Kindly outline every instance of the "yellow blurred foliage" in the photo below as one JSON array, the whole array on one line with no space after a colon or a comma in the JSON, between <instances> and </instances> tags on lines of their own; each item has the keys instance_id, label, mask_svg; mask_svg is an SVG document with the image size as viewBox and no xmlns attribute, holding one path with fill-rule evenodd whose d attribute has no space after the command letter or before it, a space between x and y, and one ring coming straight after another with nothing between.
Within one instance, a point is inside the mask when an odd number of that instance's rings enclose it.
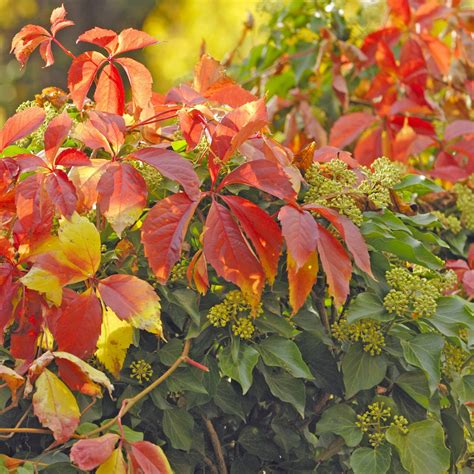
<instances>
[{"instance_id":1,"label":"yellow blurred foliage","mask_svg":"<svg viewBox=\"0 0 474 474\"><path fill-rule=\"evenodd\" d=\"M238 42L249 13L253 15L256 25L246 37L243 46L239 49L236 59L242 59L259 38L260 22L265 16L261 9L262 2L258 0L168 0L163 2L159 2L147 18L144 24L144 30L159 39L162 43L145 51L147 65L152 72L155 82L155 90L164 91L171 86L189 78L194 66L198 59L202 40L206 45L206 51L218 60L224 59L225 55L235 47Z\"/></svg>"}]
</instances>

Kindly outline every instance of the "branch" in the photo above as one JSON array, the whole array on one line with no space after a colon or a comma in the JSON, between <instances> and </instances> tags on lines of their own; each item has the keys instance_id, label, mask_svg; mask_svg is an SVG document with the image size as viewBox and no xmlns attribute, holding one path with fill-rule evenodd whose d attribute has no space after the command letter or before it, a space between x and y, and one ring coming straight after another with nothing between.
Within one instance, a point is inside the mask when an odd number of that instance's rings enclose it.
<instances>
[{"instance_id":1,"label":"branch","mask_svg":"<svg viewBox=\"0 0 474 474\"><path fill-rule=\"evenodd\" d=\"M113 426L116 422L120 422L120 419L137 403L167 379L183 362L187 362L191 342L190 340L186 340L181 354L169 368L168 370L152 383L132 398L123 400L121 408L117 416L98 428L84 434L83 438L88 438L92 436L108 429Z\"/></svg>"},{"instance_id":2,"label":"branch","mask_svg":"<svg viewBox=\"0 0 474 474\"><path fill-rule=\"evenodd\" d=\"M228 472L225 461L221 444L216 431L213 425L211 420L204 416L202 417L208 431L214 451L216 457L218 462L218 468L219 474L227 474Z\"/></svg>"}]
</instances>

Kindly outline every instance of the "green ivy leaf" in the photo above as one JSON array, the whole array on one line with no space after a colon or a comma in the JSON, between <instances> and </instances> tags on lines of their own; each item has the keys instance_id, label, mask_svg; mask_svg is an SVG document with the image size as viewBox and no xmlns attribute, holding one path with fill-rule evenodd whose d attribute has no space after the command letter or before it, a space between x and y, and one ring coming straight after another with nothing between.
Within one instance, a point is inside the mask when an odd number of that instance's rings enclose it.
<instances>
[{"instance_id":1,"label":"green ivy leaf","mask_svg":"<svg viewBox=\"0 0 474 474\"><path fill-rule=\"evenodd\" d=\"M361 319L370 319L382 322L391 321L394 317L394 315L390 315L385 309L381 300L374 294L367 292L365 292L358 295L351 303L347 311L347 320L351 324Z\"/></svg>"},{"instance_id":2,"label":"green ivy leaf","mask_svg":"<svg viewBox=\"0 0 474 474\"><path fill-rule=\"evenodd\" d=\"M408 434L403 434L398 428L394 426L388 429L386 433L387 440L397 448L403 467L412 474L443 474L449 469L450 461L450 452L446 447L444 441L444 433L440 424L434 420L429 419L410 424Z\"/></svg>"},{"instance_id":3,"label":"green ivy leaf","mask_svg":"<svg viewBox=\"0 0 474 474\"><path fill-rule=\"evenodd\" d=\"M433 326L441 333L449 337L459 337L459 330L465 327L471 329L469 330L474 331L474 317L469 308L469 305L467 301L458 296L451 296L438 299L436 313L426 321Z\"/></svg>"},{"instance_id":4,"label":"green ivy leaf","mask_svg":"<svg viewBox=\"0 0 474 474\"><path fill-rule=\"evenodd\" d=\"M342 436L348 447L353 447L358 445L362 439L363 435L362 431L356 425L357 418L354 410L346 404L338 404L324 411L320 421L317 424L316 429L317 433L333 433Z\"/></svg>"},{"instance_id":5,"label":"green ivy leaf","mask_svg":"<svg viewBox=\"0 0 474 474\"><path fill-rule=\"evenodd\" d=\"M201 319L198 306L198 301L196 292L190 289L182 288L173 291L172 296L178 306L185 310L186 312L191 318L195 324L200 325Z\"/></svg>"},{"instance_id":6,"label":"green ivy leaf","mask_svg":"<svg viewBox=\"0 0 474 474\"><path fill-rule=\"evenodd\" d=\"M369 389L379 383L384 379L387 367L387 364L384 356L372 356L363 350L359 344L354 344L344 356L342 363L343 378L346 391L346 398L350 398L361 390Z\"/></svg>"},{"instance_id":7,"label":"green ivy leaf","mask_svg":"<svg viewBox=\"0 0 474 474\"><path fill-rule=\"evenodd\" d=\"M298 378L313 379L313 377L308 367L302 358L301 353L298 347L293 341L277 336L271 336L256 346L256 348L267 366L280 367L284 369L294 377Z\"/></svg>"},{"instance_id":8,"label":"green ivy leaf","mask_svg":"<svg viewBox=\"0 0 474 474\"><path fill-rule=\"evenodd\" d=\"M268 386L272 394L281 400L294 406L303 419L304 415L306 397L305 386L302 380L296 379L284 371L270 368L265 368L264 364L259 364L259 370L263 375Z\"/></svg>"},{"instance_id":9,"label":"green ivy leaf","mask_svg":"<svg viewBox=\"0 0 474 474\"><path fill-rule=\"evenodd\" d=\"M350 464L355 474L385 474L390 467L391 461L391 449L385 446L380 446L376 449L364 447L356 449L352 454L350 460Z\"/></svg>"},{"instance_id":10,"label":"green ivy leaf","mask_svg":"<svg viewBox=\"0 0 474 474\"><path fill-rule=\"evenodd\" d=\"M420 334L410 340L400 340L402 346L405 360L410 364L423 370L427 376L430 389L432 394L436 391L440 378L440 364L441 352L444 345L444 340L442 336L435 334Z\"/></svg>"},{"instance_id":11,"label":"green ivy leaf","mask_svg":"<svg viewBox=\"0 0 474 474\"><path fill-rule=\"evenodd\" d=\"M428 409L430 402L430 391L426 377L423 372L416 370L415 371L405 372L403 373L396 379L395 384L401 388L406 393L424 408Z\"/></svg>"},{"instance_id":12,"label":"green ivy leaf","mask_svg":"<svg viewBox=\"0 0 474 474\"><path fill-rule=\"evenodd\" d=\"M238 351L238 356L235 361L233 359L230 346L225 347L219 355L219 366L223 373L225 375L238 382L242 388L243 394L246 394L252 385L253 377L252 373L254 368L257 363L260 356L258 352L251 346L240 344Z\"/></svg>"},{"instance_id":13,"label":"green ivy leaf","mask_svg":"<svg viewBox=\"0 0 474 474\"><path fill-rule=\"evenodd\" d=\"M289 321L283 317L268 313L260 317L255 321L255 325L261 332L266 333L277 333L285 338L291 338L299 333Z\"/></svg>"},{"instance_id":14,"label":"green ivy leaf","mask_svg":"<svg viewBox=\"0 0 474 474\"><path fill-rule=\"evenodd\" d=\"M241 395L235 391L232 386L227 380L221 379L221 380L217 388L217 391L214 400L215 403L224 413L238 416L245 424L246 419L244 411L242 406Z\"/></svg>"},{"instance_id":15,"label":"green ivy leaf","mask_svg":"<svg viewBox=\"0 0 474 474\"><path fill-rule=\"evenodd\" d=\"M454 393L459 401L460 404L463 404L467 402L472 402L474 399L474 375L466 375L462 377L455 377L452 383L452 388Z\"/></svg>"},{"instance_id":16,"label":"green ivy leaf","mask_svg":"<svg viewBox=\"0 0 474 474\"><path fill-rule=\"evenodd\" d=\"M172 446L176 449L180 449L188 452L191 448L193 441L194 418L184 409L174 408L176 409L165 410L163 416L163 430L165 434L169 439Z\"/></svg>"}]
</instances>

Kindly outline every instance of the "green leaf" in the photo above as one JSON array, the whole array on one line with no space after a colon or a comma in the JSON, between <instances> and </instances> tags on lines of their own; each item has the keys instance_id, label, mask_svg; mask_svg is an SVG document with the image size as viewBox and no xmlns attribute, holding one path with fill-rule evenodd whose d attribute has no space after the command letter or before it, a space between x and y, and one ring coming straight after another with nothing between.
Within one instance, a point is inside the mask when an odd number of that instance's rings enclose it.
<instances>
[{"instance_id":1,"label":"green leaf","mask_svg":"<svg viewBox=\"0 0 474 474\"><path fill-rule=\"evenodd\" d=\"M444 433L440 424L434 420L428 419L409 425L409 432L405 436L398 428L394 426L388 429L386 433L387 440L397 448L403 467L412 474L443 474L449 469L450 461L450 452L446 447L444 441Z\"/></svg>"},{"instance_id":2,"label":"green leaf","mask_svg":"<svg viewBox=\"0 0 474 474\"><path fill-rule=\"evenodd\" d=\"M231 348L229 346L225 347L219 355L219 366L224 375L240 383L243 393L245 395L252 385L253 377L252 373L254 368L257 363L260 356L258 352L252 347L248 345L240 344L238 352L238 356L234 362L231 352Z\"/></svg>"},{"instance_id":3,"label":"green leaf","mask_svg":"<svg viewBox=\"0 0 474 474\"><path fill-rule=\"evenodd\" d=\"M367 292L359 294L351 303L347 311L347 320L351 324L361 319L370 319L382 322L390 321L395 317L389 314L385 309L381 300L374 294Z\"/></svg>"},{"instance_id":4,"label":"green leaf","mask_svg":"<svg viewBox=\"0 0 474 474\"><path fill-rule=\"evenodd\" d=\"M398 183L394 187L395 190L405 190L410 191L419 195L426 194L432 192L438 192L444 190L432 181L428 179L423 175L413 174L408 174Z\"/></svg>"},{"instance_id":5,"label":"green leaf","mask_svg":"<svg viewBox=\"0 0 474 474\"><path fill-rule=\"evenodd\" d=\"M465 327L471 329L469 330L474 331L474 317L470 310L467 301L458 296L450 296L448 297L443 297L438 299L436 313L427 320L427 322L435 327L439 331L446 336L451 337L459 337L459 330Z\"/></svg>"},{"instance_id":6,"label":"green leaf","mask_svg":"<svg viewBox=\"0 0 474 474\"><path fill-rule=\"evenodd\" d=\"M171 340L158 350L158 355L160 362L167 366L171 366L175 362L182 352L183 348L183 341L176 338Z\"/></svg>"},{"instance_id":7,"label":"green leaf","mask_svg":"<svg viewBox=\"0 0 474 474\"><path fill-rule=\"evenodd\" d=\"M189 391L197 393L207 394L208 393L203 383L204 373L191 367L184 367L176 370L173 376L167 380L168 389L173 392Z\"/></svg>"},{"instance_id":8,"label":"green leaf","mask_svg":"<svg viewBox=\"0 0 474 474\"><path fill-rule=\"evenodd\" d=\"M171 444L175 449L180 449L189 452L193 442L194 419L186 410L178 408L164 411L163 418L163 430L165 434L169 439Z\"/></svg>"},{"instance_id":9,"label":"green leaf","mask_svg":"<svg viewBox=\"0 0 474 474\"><path fill-rule=\"evenodd\" d=\"M385 474L390 467L391 461L391 452L390 448L384 446L380 446L376 449L364 447L356 449L352 454L350 460L350 464L355 474Z\"/></svg>"},{"instance_id":10,"label":"green leaf","mask_svg":"<svg viewBox=\"0 0 474 474\"><path fill-rule=\"evenodd\" d=\"M242 406L241 395L235 391L231 384L227 380L221 379L221 380L217 388L217 391L214 400L215 403L224 413L238 416L245 424L246 419L244 411Z\"/></svg>"},{"instance_id":11,"label":"green leaf","mask_svg":"<svg viewBox=\"0 0 474 474\"><path fill-rule=\"evenodd\" d=\"M299 332L289 320L281 316L274 315L274 314L267 313L255 320L255 325L261 332L266 333L277 333L282 336L286 338L291 338L298 334Z\"/></svg>"},{"instance_id":12,"label":"green leaf","mask_svg":"<svg viewBox=\"0 0 474 474\"><path fill-rule=\"evenodd\" d=\"M423 372L415 370L416 371L404 372L396 379L395 384L397 385L414 400L422 406L427 409L429 408L430 400L430 392L427 379Z\"/></svg>"},{"instance_id":13,"label":"green leaf","mask_svg":"<svg viewBox=\"0 0 474 474\"><path fill-rule=\"evenodd\" d=\"M272 394L281 400L294 406L303 419L304 415L306 397L305 386L302 380L293 377L284 371L270 368L265 368L264 364L259 364L259 369L263 375L268 386Z\"/></svg>"},{"instance_id":14,"label":"green leaf","mask_svg":"<svg viewBox=\"0 0 474 474\"><path fill-rule=\"evenodd\" d=\"M467 402L472 402L474 399L474 375L466 375L462 377L456 376L452 383L452 389L457 397L461 405Z\"/></svg>"},{"instance_id":15,"label":"green leaf","mask_svg":"<svg viewBox=\"0 0 474 474\"><path fill-rule=\"evenodd\" d=\"M363 435L362 431L356 425L357 418L354 410L346 404L338 404L324 411L322 416L316 427L316 431L321 434L328 433L333 433L342 436L348 447L353 447L358 445L362 439Z\"/></svg>"},{"instance_id":16,"label":"green leaf","mask_svg":"<svg viewBox=\"0 0 474 474\"><path fill-rule=\"evenodd\" d=\"M343 378L346 391L346 398L350 398L361 390L369 389L379 383L384 379L387 367L386 359L382 356L372 356L363 350L359 344L354 344L344 356L342 363Z\"/></svg>"},{"instance_id":17,"label":"green leaf","mask_svg":"<svg viewBox=\"0 0 474 474\"><path fill-rule=\"evenodd\" d=\"M185 310L186 312L192 319L195 324L200 325L201 319L198 306L198 301L196 292L190 289L183 288L172 291L173 298L178 306Z\"/></svg>"},{"instance_id":18,"label":"green leaf","mask_svg":"<svg viewBox=\"0 0 474 474\"><path fill-rule=\"evenodd\" d=\"M255 426L247 426L242 429L238 439L239 444L247 451L251 454L255 454L260 458L266 460L275 460L279 458L280 451L277 446L277 445L270 441L262 430Z\"/></svg>"},{"instance_id":19,"label":"green leaf","mask_svg":"<svg viewBox=\"0 0 474 474\"><path fill-rule=\"evenodd\" d=\"M281 367L290 373L294 377L299 378L314 379L308 367L302 358L301 353L298 347L293 341L277 336L272 336L259 343L256 347L266 365L273 367Z\"/></svg>"},{"instance_id":20,"label":"green leaf","mask_svg":"<svg viewBox=\"0 0 474 474\"><path fill-rule=\"evenodd\" d=\"M308 365L314 377L314 382L317 387L321 388L327 392L342 397L343 395L343 386L341 373L339 371L337 363L334 357L325 344L316 336L312 333L305 331L296 337L295 341L300 349L303 358Z\"/></svg>"},{"instance_id":21,"label":"green leaf","mask_svg":"<svg viewBox=\"0 0 474 474\"><path fill-rule=\"evenodd\" d=\"M400 340L402 346L405 360L410 364L423 370L427 377L431 393L435 392L440 379L440 364L441 352L444 345L444 341L443 337L437 334L420 334L410 340Z\"/></svg>"}]
</instances>

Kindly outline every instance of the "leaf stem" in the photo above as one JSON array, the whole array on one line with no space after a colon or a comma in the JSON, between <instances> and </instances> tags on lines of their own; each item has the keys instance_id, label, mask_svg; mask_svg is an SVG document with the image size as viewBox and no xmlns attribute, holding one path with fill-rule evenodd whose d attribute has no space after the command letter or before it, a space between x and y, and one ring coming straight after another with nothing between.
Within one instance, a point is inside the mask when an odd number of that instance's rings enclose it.
<instances>
[{"instance_id":1,"label":"leaf stem","mask_svg":"<svg viewBox=\"0 0 474 474\"><path fill-rule=\"evenodd\" d=\"M227 474L228 472L226 465L222 448L219 438L213 424L211 420L203 415L202 418L205 424L210 437L211 441L218 464L218 470L219 474Z\"/></svg>"},{"instance_id":2,"label":"leaf stem","mask_svg":"<svg viewBox=\"0 0 474 474\"><path fill-rule=\"evenodd\" d=\"M63 46L61 42L60 42L54 37L53 36L52 40L55 44L59 46L62 51L67 55L73 59L76 59L76 57L73 53Z\"/></svg>"}]
</instances>

